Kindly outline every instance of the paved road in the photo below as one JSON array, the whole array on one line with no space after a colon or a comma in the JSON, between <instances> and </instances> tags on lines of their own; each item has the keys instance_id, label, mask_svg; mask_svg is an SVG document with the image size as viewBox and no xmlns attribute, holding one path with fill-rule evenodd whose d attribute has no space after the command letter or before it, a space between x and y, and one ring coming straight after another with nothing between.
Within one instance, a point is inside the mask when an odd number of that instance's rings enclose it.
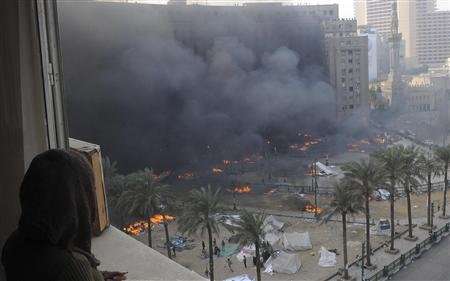
<instances>
[{"instance_id":1,"label":"paved road","mask_svg":"<svg viewBox=\"0 0 450 281\"><path fill-rule=\"evenodd\" d=\"M450 237L445 237L441 242L426 252L418 259L393 276L392 280L415 280L419 281L428 280L450 280Z\"/></svg>"}]
</instances>

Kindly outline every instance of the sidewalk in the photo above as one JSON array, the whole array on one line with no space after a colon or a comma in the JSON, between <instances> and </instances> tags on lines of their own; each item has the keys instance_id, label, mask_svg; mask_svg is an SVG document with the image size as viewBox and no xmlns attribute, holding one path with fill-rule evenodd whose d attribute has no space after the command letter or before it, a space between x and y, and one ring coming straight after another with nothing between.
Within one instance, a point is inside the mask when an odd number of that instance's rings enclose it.
<instances>
[{"instance_id":1,"label":"sidewalk","mask_svg":"<svg viewBox=\"0 0 450 281\"><path fill-rule=\"evenodd\" d=\"M428 230L421 229L419 226L425 223L426 219L417 219L412 222L418 225L413 230L413 234L419 238L415 241L408 241L403 238L407 236L407 232L400 237L395 240L395 248L400 249L399 253L395 255L386 253L385 251L389 246L384 247L375 252L372 256L372 263L378 267L372 271L365 269L365 274L364 278L366 279L370 277L375 274L385 266L388 265L398 258L403 254L414 248L419 243L423 241L429 237L429 233ZM351 277L356 278L356 280L361 280L361 267L359 262L349 268L349 273ZM434 220L434 224L438 230L446 224L446 223L450 222L448 219L444 220L437 217ZM400 221L400 224L406 224L406 221ZM331 280L337 280L340 276L337 276ZM350 263L353 261L349 261Z\"/></svg>"}]
</instances>

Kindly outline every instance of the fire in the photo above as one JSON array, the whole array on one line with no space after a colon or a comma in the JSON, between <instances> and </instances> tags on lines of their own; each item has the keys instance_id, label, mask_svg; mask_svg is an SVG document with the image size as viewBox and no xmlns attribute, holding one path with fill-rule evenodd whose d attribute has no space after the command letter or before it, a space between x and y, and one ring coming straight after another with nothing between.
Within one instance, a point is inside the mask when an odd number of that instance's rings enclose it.
<instances>
[{"instance_id":1,"label":"fire","mask_svg":"<svg viewBox=\"0 0 450 281\"><path fill-rule=\"evenodd\" d=\"M251 189L250 185L245 185L241 186L238 186L233 189L233 192L241 194L246 193L250 193L252 189Z\"/></svg>"},{"instance_id":2,"label":"fire","mask_svg":"<svg viewBox=\"0 0 450 281\"><path fill-rule=\"evenodd\" d=\"M323 211L323 209L319 207L314 206L314 205L309 204L304 207L303 211L310 213L314 213L314 215L317 211L317 214L321 214Z\"/></svg>"},{"instance_id":3,"label":"fire","mask_svg":"<svg viewBox=\"0 0 450 281\"><path fill-rule=\"evenodd\" d=\"M123 228L124 231L129 234L135 236L139 235L147 230L148 230L148 221L143 220L139 220L141 221L134 222ZM156 214L150 218L151 222L156 225L159 224L163 223L164 221L169 222L174 221L175 217L173 216L160 214Z\"/></svg>"},{"instance_id":4,"label":"fire","mask_svg":"<svg viewBox=\"0 0 450 281\"><path fill-rule=\"evenodd\" d=\"M302 143L296 143L289 146L290 149L293 150L304 152L308 150L312 147L320 143L322 139L318 138L314 138L310 135L306 134L304 136L304 142Z\"/></svg>"},{"instance_id":5,"label":"fire","mask_svg":"<svg viewBox=\"0 0 450 281\"><path fill-rule=\"evenodd\" d=\"M160 214L156 214L150 218L151 222L154 224L160 224L164 222L164 221L168 222L176 220L174 216Z\"/></svg>"},{"instance_id":6,"label":"fire","mask_svg":"<svg viewBox=\"0 0 450 281\"><path fill-rule=\"evenodd\" d=\"M230 165L231 163L231 161L229 160L224 160L221 162L225 165Z\"/></svg>"},{"instance_id":7,"label":"fire","mask_svg":"<svg viewBox=\"0 0 450 281\"><path fill-rule=\"evenodd\" d=\"M218 175L222 173L223 171L223 169L217 167L213 167L212 170L212 172L214 175Z\"/></svg>"},{"instance_id":8,"label":"fire","mask_svg":"<svg viewBox=\"0 0 450 281\"><path fill-rule=\"evenodd\" d=\"M195 175L194 174L193 172L188 172L190 171L186 172L177 176L177 179L180 180L189 180L193 179Z\"/></svg>"}]
</instances>

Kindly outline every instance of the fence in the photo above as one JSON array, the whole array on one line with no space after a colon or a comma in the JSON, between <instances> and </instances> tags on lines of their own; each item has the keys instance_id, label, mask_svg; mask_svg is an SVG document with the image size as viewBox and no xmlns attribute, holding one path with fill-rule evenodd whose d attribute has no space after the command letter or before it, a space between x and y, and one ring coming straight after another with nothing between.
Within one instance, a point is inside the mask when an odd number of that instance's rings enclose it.
<instances>
[{"instance_id":1,"label":"fence","mask_svg":"<svg viewBox=\"0 0 450 281\"><path fill-rule=\"evenodd\" d=\"M449 222L442 227L438 230L432 233L428 238L421 242L416 244L416 246L407 252L403 254L398 258L389 264L385 266L380 270L373 275L368 278L363 279L366 281L373 281L384 280L388 278L400 270L407 265L420 256L424 249L429 248L432 244L437 242L445 235L449 232L450 226Z\"/></svg>"}]
</instances>

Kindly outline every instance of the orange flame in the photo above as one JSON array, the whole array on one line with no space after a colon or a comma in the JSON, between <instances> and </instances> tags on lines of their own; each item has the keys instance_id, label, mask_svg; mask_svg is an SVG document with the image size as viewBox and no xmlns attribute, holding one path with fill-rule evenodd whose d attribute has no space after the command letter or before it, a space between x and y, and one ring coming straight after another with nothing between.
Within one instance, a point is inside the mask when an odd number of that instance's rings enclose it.
<instances>
[{"instance_id":1,"label":"orange flame","mask_svg":"<svg viewBox=\"0 0 450 281\"><path fill-rule=\"evenodd\" d=\"M142 233L147 230L148 230L149 224L148 226L148 221L142 220L138 221L130 224L123 228L123 230L127 233L131 235L136 236ZM157 225L163 223L164 221L169 222L174 221L175 217L174 216L159 214L154 214L150 219L152 224Z\"/></svg>"},{"instance_id":2,"label":"orange flame","mask_svg":"<svg viewBox=\"0 0 450 281\"><path fill-rule=\"evenodd\" d=\"M321 214L323 211L323 209L319 207L314 206L314 205L309 204L304 207L303 211L310 213L316 213L317 211L317 214Z\"/></svg>"},{"instance_id":3,"label":"orange flame","mask_svg":"<svg viewBox=\"0 0 450 281\"><path fill-rule=\"evenodd\" d=\"M246 193L250 193L252 189L251 189L250 185L245 185L241 186L238 186L233 189L233 192L241 194Z\"/></svg>"},{"instance_id":4,"label":"orange flame","mask_svg":"<svg viewBox=\"0 0 450 281\"><path fill-rule=\"evenodd\" d=\"M177 179L180 180L188 180L193 179L195 175L194 174L193 172L188 172L190 171L186 172L177 176Z\"/></svg>"},{"instance_id":5,"label":"orange flame","mask_svg":"<svg viewBox=\"0 0 450 281\"><path fill-rule=\"evenodd\" d=\"M218 175L222 173L223 171L223 169L217 167L213 167L212 170L212 172L214 175Z\"/></svg>"}]
</instances>

